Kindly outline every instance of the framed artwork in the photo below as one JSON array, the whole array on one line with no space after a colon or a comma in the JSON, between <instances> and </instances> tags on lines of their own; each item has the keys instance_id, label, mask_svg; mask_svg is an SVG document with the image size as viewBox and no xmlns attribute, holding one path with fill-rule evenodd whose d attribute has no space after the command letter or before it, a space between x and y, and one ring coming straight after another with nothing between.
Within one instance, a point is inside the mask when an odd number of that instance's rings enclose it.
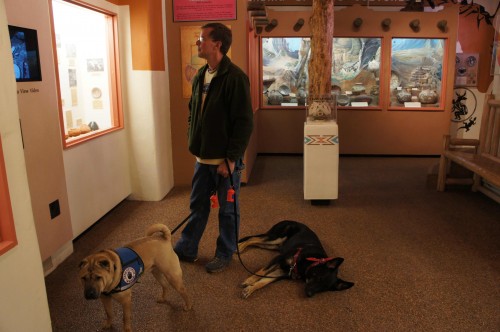
<instances>
[{"instance_id":1,"label":"framed artwork","mask_svg":"<svg viewBox=\"0 0 500 332\"><path fill-rule=\"evenodd\" d=\"M210 21L233 20L237 20L237 0L206 0L202 1L182 0L173 0L172 4L173 6L173 22L200 21Z\"/></svg>"},{"instance_id":2,"label":"framed artwork","mask_svg":"<svg viewBox=\"0 0 500 332\"><path fill-rule=\"evenodd\" d=\"M183 98L190 98L191 95L192 81L199 68L206 64L206 60L198 57L198 47L196 43L199 37L201 30L201 26L181 26L180 36L181 44L181 56L182 78L182 84ZM231 58L231 50L230 48L227 54ZM232 26L226 25L230 28Z\"/></svg>"}]
</instances>

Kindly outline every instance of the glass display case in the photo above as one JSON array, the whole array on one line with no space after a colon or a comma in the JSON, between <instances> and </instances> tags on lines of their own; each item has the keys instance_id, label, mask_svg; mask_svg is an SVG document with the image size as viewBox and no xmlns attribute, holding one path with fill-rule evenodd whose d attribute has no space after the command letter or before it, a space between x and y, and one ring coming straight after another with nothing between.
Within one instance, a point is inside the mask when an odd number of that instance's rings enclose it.
<instances>
[{"instance_id":1,"label":"glass display case","mask_svg":"<svg viewBox=\"0 0 500 332\"><path fill-rule=\"evenodd\" d=\"M381 75L383 64L381 58L382 38L365 38L335 37L333 42L331 78L332 89L331 94L335 95L336 105L342 108L364 108L381 109L381 83L384 87L384 104L394 109L418 108L429 109L442 109L443 71L443 64L446 51L446 39L438 38L391 38L390 59L390 80L388 75ZM262 107L307 107L308 77L308 63L310 55L310 37L282 37L266 38L262 37Z\"/></svg>"},{"instance_id":2,"label":"glass display case","mask_svg":"<svg viewBox=\"0 0 500 332\"><path fill-rule=\"evenodd\" d=\"M355 38L337 37L333 39L332 66L332 93L337 95L337 106L355 106L360 107L375 106L379 105L380 77L380 66L381 38Z\"/></svg>"},{"instance_id":3,"label":"glass display case","mask_svg":"<svg viewBox=\"0 0 500 332\"><path fill-rule=\"evenodd\" d=\"M390 107L427 107L436 108L440 107L440 103L442 91L442 77L443 61L445 50L445 39L399 38L393 38L391 48L391 68L390 91Z\"/></svg>"},{"instance_id":4,"label":"glass display case","mask_svg":"<svg viewBox=\"0 0 500 332\"><path fill-rule=\"evenodd\" d=\"M352 106L363 107L379 105L380 77L380 68L381 38L359 38L336 37L333 41L331 84L332 82L332 90L338 105L343 107ZM300 106L306 106L308 86L308 63L310 55L310 37L287 37L278 38L261 38L262 62L262 80L263 88L262 107L283 106L289 107Z\"/></svg>"},{"instance_id":5,"label":"glass display case","mask_svg":"<svg viewBox=\"0 0 500 332\"><path fill-rule=\"evenodd\" d=\"M262 106L305 106L308 87L308 79L307 64L309 59L310 49L310 38L292 37L294 38L262 38L262 76L263 90Z\"/></svg>"}]
</instances>

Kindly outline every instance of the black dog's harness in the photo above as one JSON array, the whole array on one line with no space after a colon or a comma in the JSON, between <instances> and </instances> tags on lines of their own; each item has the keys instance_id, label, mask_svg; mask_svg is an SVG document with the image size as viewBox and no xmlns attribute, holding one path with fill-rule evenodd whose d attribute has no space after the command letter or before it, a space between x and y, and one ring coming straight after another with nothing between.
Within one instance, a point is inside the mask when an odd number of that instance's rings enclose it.
<instances>
[{"instance_id":1,"label":"black dog's harness","mask_svg":"<svg viewBox=\"0 0 500 332\"><path fill-rule=\"evenodd\" d=\"M298 249L293 258L293 263L290 267L289 276L293 279L301 279L302 276L300 274L298 270L297 262L300 254L303 249L304 248L298 248ZM307 257L306 260L314 262L307 267L305 273L311 268L321 264L325 264L329 261L334 259L333 257L321 258Z\"/></svg>"},{"instance_id":2,"label":"black dog's harness","mask_svg":"<svg viewBox=\"0 0 500 332\"><path fill-rule=\"evenodd\" d=\"M125 247L121 247L114 250L117 254L119 256L122 267L122 273L121 277L120 282L114 289L107 293L102 294L109 295L115 293L121 292L126 290L133 286L138 280L144 271L144 264L142 260L138 254L133 250L129 248Z\"/></svg>"}]
</instances>

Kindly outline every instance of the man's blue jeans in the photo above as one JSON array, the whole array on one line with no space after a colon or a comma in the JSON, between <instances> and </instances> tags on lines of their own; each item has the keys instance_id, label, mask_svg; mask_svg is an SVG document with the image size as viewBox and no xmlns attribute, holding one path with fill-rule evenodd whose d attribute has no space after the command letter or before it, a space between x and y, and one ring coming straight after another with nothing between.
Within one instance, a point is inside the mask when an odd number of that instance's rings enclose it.
<instances>
[{"instance_id":1,"label":"man's blue jeans","mask_svg":"<svg viewBox=\"0 0 500 332\"><path fill-rule=\"evenodd\" d=\"M192 181L192 188L190 202L190 209L194 213L182 231L181 238L175 245L175 250L187 257L197 257L199 243L205 230L208 220L210 212L210 196L217 191L219 206L219 235L217 239L216 246L215 256L224 259L230 259L236 250L237 232L239 229L239 194L242 165L242 161L238 160L235 164L235 168L232 173L234 194L236 205L236 218L235 215L234 202L227 202L227 193L231 186L230 179L217 174L217 165L209 165L196 162L195 169Z\"/></svg>"}]
</instances>

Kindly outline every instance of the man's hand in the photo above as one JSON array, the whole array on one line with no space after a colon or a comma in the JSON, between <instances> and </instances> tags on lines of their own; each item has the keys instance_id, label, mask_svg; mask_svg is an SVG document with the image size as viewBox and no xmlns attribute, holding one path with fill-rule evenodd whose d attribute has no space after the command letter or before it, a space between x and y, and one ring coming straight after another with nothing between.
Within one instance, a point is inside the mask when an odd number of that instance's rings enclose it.
<instances>
[{"instance_id":1,"label":"man's hand","mask_svg":"<svg viewBox=\"0 0 500 332\"><path fill-rule=\"evenodd\" d=\"M226 165L226 163L225 161L219 165L217 169L217 173L226 178L227 177L229 176L229 172ZM228 159L227 161L229 165L231 173L231 175L234 171L235 166L235 162Z\"/></svg>"}]
</instances>

